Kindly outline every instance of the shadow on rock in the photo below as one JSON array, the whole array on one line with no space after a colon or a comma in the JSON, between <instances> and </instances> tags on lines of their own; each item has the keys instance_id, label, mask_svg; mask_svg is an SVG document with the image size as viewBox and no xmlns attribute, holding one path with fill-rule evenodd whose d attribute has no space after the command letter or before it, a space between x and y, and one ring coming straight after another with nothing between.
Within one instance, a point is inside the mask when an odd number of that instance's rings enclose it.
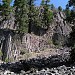
<instances>
[{"instance_id":1,"label":"shadow on rock","mask_svg":"<svg viewBox=\"0 0 75 75\"><path fill-rule=\"evenodd\" d=\"M38 69L39 70L43 69L44 68L49 68L56 67L64 65L68 65L67 66L71 63L69 61L63 60L61 56L59 55L54 55L56 56L51 56L47 58L46 57L40 58L36 58L35 60L35 58L28 60L21 60L18 62L12 63L8 63L4 64L4 63L0 65L0 69L3 70L9 70L16 73L20 73L23 69L25 72L30 71L31 72L34 67L34 70Z\"/></svg>"}]
</instances>

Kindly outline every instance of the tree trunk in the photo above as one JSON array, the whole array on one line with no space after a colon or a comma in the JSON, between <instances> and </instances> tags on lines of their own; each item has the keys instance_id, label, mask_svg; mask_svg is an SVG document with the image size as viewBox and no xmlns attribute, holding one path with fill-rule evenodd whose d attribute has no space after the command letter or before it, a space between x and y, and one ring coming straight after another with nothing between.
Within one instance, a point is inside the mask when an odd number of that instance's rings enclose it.
<instances>
[{"instance_id":1,"label":"tree trunk","mask_svg":"<svg viewBox=\"0 0 75 75\"><path fill-rule=\"evenodd\" d=\"M28 29L28 33L31 33L31 21L30 19Z\"/></svg>"}]
</instances>

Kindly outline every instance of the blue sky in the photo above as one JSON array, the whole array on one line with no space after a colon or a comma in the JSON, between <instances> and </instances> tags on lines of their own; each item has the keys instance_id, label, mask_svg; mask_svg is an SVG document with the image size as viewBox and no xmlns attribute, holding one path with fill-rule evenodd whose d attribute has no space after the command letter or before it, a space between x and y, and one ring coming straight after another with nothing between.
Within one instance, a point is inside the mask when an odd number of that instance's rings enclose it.
<instances>
[{"instance_id":1,"label":"blue sky","mask_svg":"<svg viewBox=\"0 0 75 75\"><path fill-rule=\"evenodd\" d=\"M59 5L60 6L61 6L64 10L66 5L68 1L69 0L50 0L50 4L54 4L54 5L57 9ZM36 0L35 4L38 5L40 4L41 0ZM13 1L11 5L13 5L14 1L14 0ZM1 1L3 0L0 0Z\"/></svg>"},{"instance_id":2,"label":"blue sky","mask_svg":"<svg viewBox=\"0 0 75 75\"><path fill-rule=\"evenodd\" d=\"M69 0L51 0L50 4L51 3L53 3L55 7L56 7L60 6L64 9Z\"/></svg>"},{"instance_id":3,"label":"blue sky","mask_svg":"<svg viewBox=\"0 0 75 75\"><path fill-rule=\"evenodd\" d=\"M68 2L68 0L50 0L50 4L54 4L54 5L57 9L59 5L60 6L64 9L65 9L65 7ZM36 0L36 3L34 4L39 5L41 1L42 0Z\"/></svg>"}]
</instances>

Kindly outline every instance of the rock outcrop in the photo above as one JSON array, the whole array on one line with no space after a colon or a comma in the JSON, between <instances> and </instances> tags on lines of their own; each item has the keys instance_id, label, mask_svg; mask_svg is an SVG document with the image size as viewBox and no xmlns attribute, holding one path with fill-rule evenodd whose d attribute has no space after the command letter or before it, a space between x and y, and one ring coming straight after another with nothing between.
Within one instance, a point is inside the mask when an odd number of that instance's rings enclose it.
<instances>
[{"instance_id":1,"label":"rock outcrop","mask_svg":"<svg viewBox=\"0 0 75 75\"><path fill-rule=\"evenodd\" d=\"M2 75L6 75L10 74L10 75L14 74L12 75L16 74L17 75L18 74L27 75L25 74L30 75L37 75L35 74L42 75L40 74L44 75L45 74L50 75L54 75L52 74L57 75L55 74L59 75L63 75L61 74L66 75L67 75L72 73L74 73L75 67L74 65L73 67L70 63L70 62L67 61L62 58L62 55L57 56L57 55L53 56L49 56L48 58L44 57L43 58L39 58L33 59L35 58L28 60L20 60L19 62L11 63L2 63L0 66L0 74ZM67 59L66 57L65 59ZM73 75L75 74L71 74Z\"/></svg>"},{"instance_id":2,"label":"rock outcrop","mask_svg":"<svg viewBox=\"0 0 75 75\"><path fill-rule=\"evenodd\" d=\"M23 45L25 42L26 46L26 49L33 51L47 49L45 48L49 48L55 45L51 45L53 44L63 46L61 45L66 45L67 42L69 37L70 32L72 31L71 26L71 25L66 22L65 19L66 18L64 13L62 12L54 12L53 22L50 24L50 28L45 32L44 30L41 32L40 33L46 32L41 36L36 36L32 34L28 34L24 35L23 40Z\"/></svg>"},{"instance_id":3,"label":"rock outcrop","mask_svg":"<svg viewBox=\"0 0 75 75\"><path fill-rule=\"evenodd\" d=\"M61 46L66 44L67 40L69 36L70 31L71 33L71 27L69 23L68 25L64 19L65 19L65 14L62 12L54 12L54 15L52 23L51 22L50 26L48 30L42 30L42 32L39 32L43 34L43 35L38 36L32 33L33 34L24 34L22 37L19 33L18 35L15 30L16 30L17 26L17 24L15 27L15 19L12 15L11 13L11 17L10 15L11 19L2 21L1 19L2 22L0 22L0 32L1 30L0 37L0 48L2 53L1 57L3 57L0 59L7 61L12 61L19 60L19 56L27 51L28 52L39 52L40 50L44 50L48 48L48 49L52 47L55 47L54 44L57 45L61 45ZM44 35L43 33L44 31Z\"/></svg>"},{"instance_id":4,"label":"rock outcrop","mask_svg":"<svg viewBox=\"0 0 75 75\"><path fill-rule=\"evenodd\" d=\"M48 30L46 33L47 34L44 34L45 39L48 40L52 40L53 44L63 46L64 44L65 46L68 41L68 39L70 36L69 35L72 30L71 26L72 27L73 26L69 23L67 23L65 19L66 19L65 13L63 12L59 12L58 11L54 12L54 14L53 21L52 21Z\"/></svg>"},{"instance_id":5,"label":"rock outcrop","mask_svg":"<svg viewBox=\"0 0 75 75\"><path fill-rule=\"evenodd\" d=\"M13 13L11 13L9 17L9 19L7 19L3 18L0 14L0 29L9 30L16 30L17 29L17 25L15 25L15 18Z\"/></svg>"}]
</instances>

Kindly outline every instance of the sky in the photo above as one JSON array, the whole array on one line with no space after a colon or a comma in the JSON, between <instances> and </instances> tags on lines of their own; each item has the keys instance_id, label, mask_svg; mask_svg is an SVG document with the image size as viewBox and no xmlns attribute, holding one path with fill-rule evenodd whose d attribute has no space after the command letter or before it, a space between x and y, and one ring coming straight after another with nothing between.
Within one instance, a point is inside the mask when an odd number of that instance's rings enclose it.
<instances>
[{"instance_id":1,"label":"sky","mask_svg":"<svg viewBox=\"0 0 75 75\"><path fill-rule=\"evenodd\" d=\"M65 9L66 5L67 4L69 0L51 0L51 2L49 3L54 4L54 5L57 9L59 5L60 6L64 9Z\"/></svg>"},{"instance_id":2,"label":"sky","mask_svg":"<svg viewBox=\"0 0 75 75\"><path fill-rule=\"evenodd\" d=\"M50 0L50 4L54 4L54 5L57 9L60 5L64 10L65 8L65 7L69 0ZM36 0L36 3L34 4L39 5L41 1L42 0Z\"/></svg>"},{"instance_id":3,"label":"sky","mask_svg":"<svg viewBox=\"0 0 75 75\"><path fill-rule=\"evenodd\" d=\"M50 4L54 4L54 5L57 9L59 5L60 6L64 9L65 9L65 7L68 2L68 0L50 0ZM35 4L38 6L39 5L40 5L41 0L36 0ZM14 2L14 0L13 0L11 4L12 6ZM2 0L0 0L1 3Z\"/></svg>"}]
</instances>

